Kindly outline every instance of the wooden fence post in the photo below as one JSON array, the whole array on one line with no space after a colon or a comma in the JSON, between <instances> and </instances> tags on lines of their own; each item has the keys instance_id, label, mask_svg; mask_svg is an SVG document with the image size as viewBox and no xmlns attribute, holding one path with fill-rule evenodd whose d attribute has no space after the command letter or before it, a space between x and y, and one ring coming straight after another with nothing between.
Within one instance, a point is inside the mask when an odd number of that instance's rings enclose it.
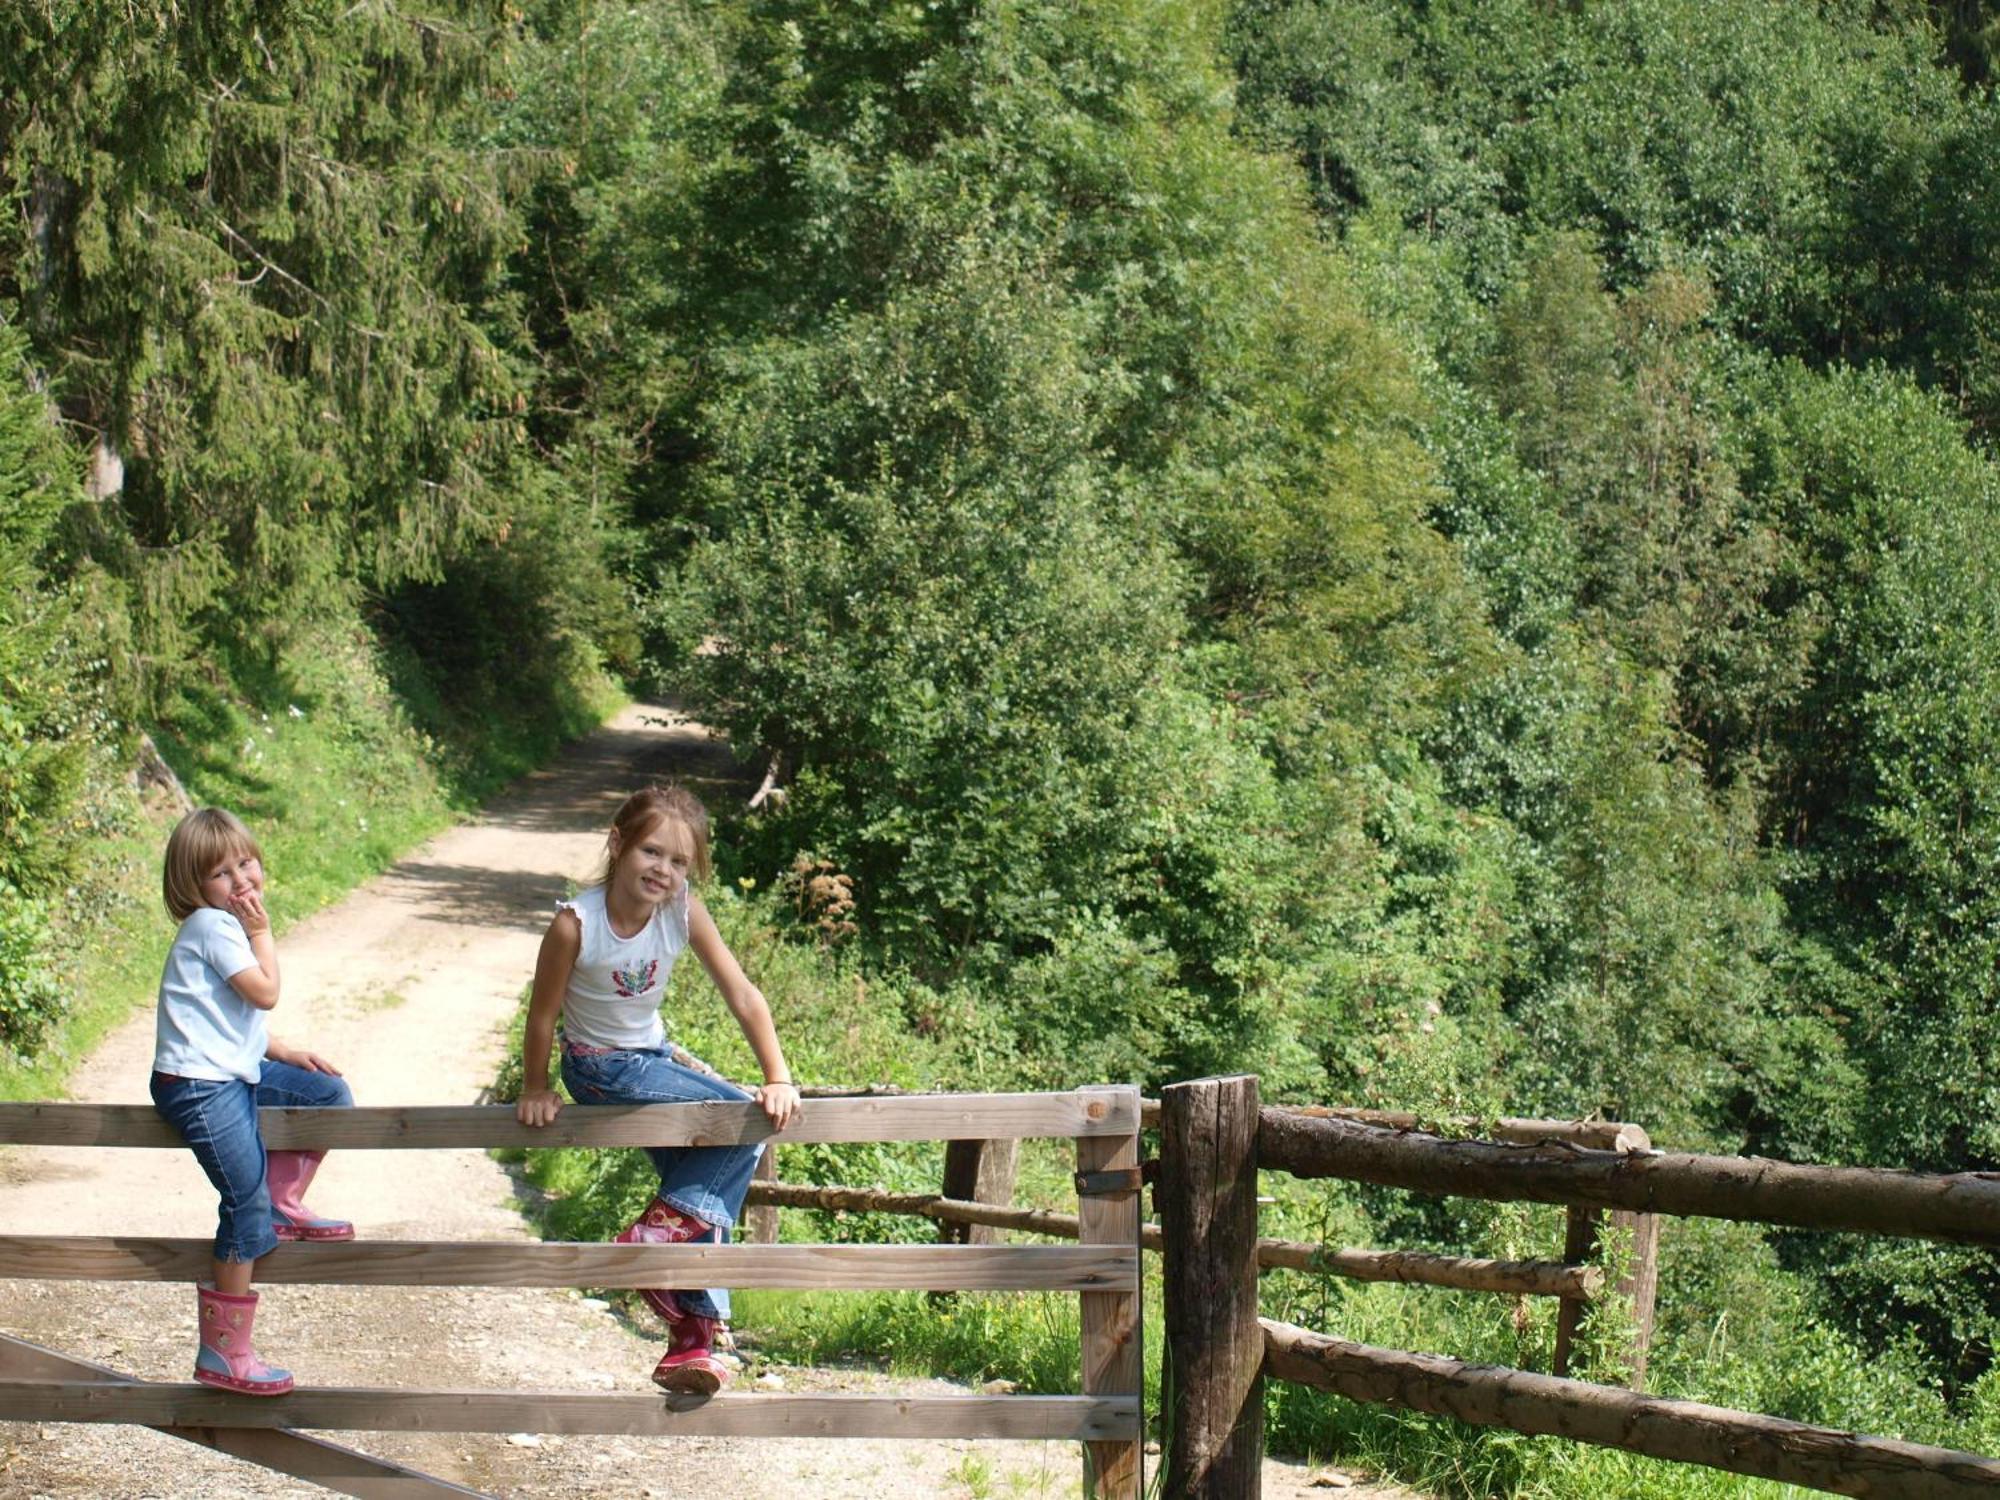
<instances>
[{"instance_id":1,"label":"wooden fence post","mask_svg":"<svg viewBox=\"0 0 2000 1500\"><path fill-rule=\"evenodd\" d=\"M1258 1317L1257 1210L1257 1138L1260 1102L1258 1077L1247 1075L1170 1085L1163 1090L1161 1168L1155 1196L1163 1231L1166 1352L1165 1394L1166 1500L1258 1500L1264 1448L1262 1373L1265 1339Z\"/></svg>"},{"instance_id":2,"label":"wooden fence post","mask_svg":"<svg viewBox=\"0 0 2000 1500\"><path fill-rule=\"evenodd\" d=\"M1644 1387L1656 1299L1659 1222L1658 1215L1619 1210L1608 1215L1612 1232L1626 1237L1630 1259L1614 1289L1631 1301L1634 1319L1633 1342L1627 1384L1636 1392ZM1574 1204L1567 1209L1564 1261L1580 1265L1601 1254L1606 1218L1604 1210ZM1568 1374L1577 1335L1592 1306L1590 1298L1560 1298L1552 1373L1560 1377Z\"/></svg>"},{"instance_id":3,"label":"wooden fence post","mask_svg":"<svg viewBox=\"0 0 2000 1500\"><path fill-rule=\"evenodd\" d=\"M745 1213L746 1239L757 1244L776 1244L779 1240L779 1210L773 1203L749 1207ZM774 1144L767 1144L758 1162L752 1181L775 1184L778 1180L776 1168L776 1148Z\"/></svg>"},{"instance_id":4,"label":"wooden fence post","mask_svg":"<svg viewBox=\"0 0 2000 1500\"><path fill-rule=\"evenodd\" d=\"M1006 1207L1012 1202L1018 1159L1018 1142L1012 1139L995 1141L957 1140L947 1141L942 1183L942 1197ZM942 1222L939 1229L939 1243L952 1244L990 1245L998 1242L998 1230L988 1225Z\"/></svg>"},{"instance_id":5,"label":"wooden fence post","mask_svg":"<svg viewBox=\"0 0 2000 1500\"><path fill-rule=\"evenodd\" d=\"M1131 1134L1076 1138L1080 1243L1139 1247L1142 1201L1139 1182L1138 1090L1126 1088L1083 1091L1131 1095ZM1131 1290L1081 1293L1082 1390L1085 1395L1144 1395L1142 1291L1136 1283ZM1140 1500L1143 1489L1143 1432L1133 1439L1092 1441L1084 1444L1085 1494L1100 1500ZM1129 1173L1129 1185L1122 1187L1104 1180Z\"/></svg>"}]
</instances>

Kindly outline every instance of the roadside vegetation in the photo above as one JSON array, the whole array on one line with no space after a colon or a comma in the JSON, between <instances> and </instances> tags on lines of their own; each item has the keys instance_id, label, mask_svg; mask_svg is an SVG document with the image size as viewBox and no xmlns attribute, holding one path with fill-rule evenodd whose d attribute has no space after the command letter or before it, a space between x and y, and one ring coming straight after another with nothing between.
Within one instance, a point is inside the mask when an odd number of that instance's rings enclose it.
<instances>
[{"instance_id":1,"label":"roadside vegetation","mask_svg":"<svg viewBox=\"0 0 2000 1500\"><path fill-rule=\"evenodd\" d=\"M1523 0L987 0L340 4L231 0L194 23L158 7L90 3L0 19L0 167L17 210L0 230L0 1041L23 1060L7 1090L41 1092L155 962L133 950L156 836L128 779L151 743L195 795L239 805L306 906L351 882L630 690L671 692L786 792L777 807L722 819L728 918L807 1078L992 1089L1256 1070L1270 1099L1636 1120L1662 1145L1932 1170L2000 1170L2000 465L2000 128L1993 26L1964 4L1662 0L1553 8ZM1982 1251L1674 1224L1665 1237L1660 1389L1991 1451L2000 1265ZM1366 1456L1448 1494L1725 1493L1751 1485L1275 1393L1278 1441ZM846 1310L745 1298L746 1317L804 1350L881 1349L969 1374L987 1334L1019 1340L1003 1379L1055 1380L1055 1320L905 1298ZM1269 1281L1273 1306L1324 1327L1458 1355L1546 1362L1544 1312L1431 1293ZM1553 1248L1543 1218L1345 1190L1279 1195L1273 1232L1501 1254ZM841 1150L787 1164L787 1175L932 1185L935 1161ZM550 1231L588 1237L568 1180L550 1174ZM76 982L71 951L125 978Z\"/></svg>"}]
</instances>

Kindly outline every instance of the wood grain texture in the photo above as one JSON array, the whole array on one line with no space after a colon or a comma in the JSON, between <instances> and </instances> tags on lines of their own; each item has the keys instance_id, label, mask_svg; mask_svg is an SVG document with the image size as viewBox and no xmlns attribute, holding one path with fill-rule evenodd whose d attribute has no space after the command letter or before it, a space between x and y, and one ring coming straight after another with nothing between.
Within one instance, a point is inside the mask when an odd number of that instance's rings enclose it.
<instances>
[{"instance_id":1,"label":"wood grain texture","mask_svg":"<svg viewBox=\"0 0 2000 1500\"><path fill-rule=\"evenodd\" d=\"M1567 1377L1577 1335L1590 1309L1592 1298L1579 1294L1559 1301L1556 1334L1551 1364L1551 1372L1558 1377ZM1590 1257L1598 1248L1598 1232L1604 1211L1593 1207L1570 1205L1565 1210L1564 1259L1579 1262Z\"/></svg>"},{"instance_id":2,"label":"wood grain texture","mask_svg":"<svg viewBox=\"0 0 2000 1500\"><path fill-rule=\"evenodd\" d=\"M1157 1198L1166 1240L1163 1295L1172 1408L1165 1416L1166 1492L1180 1500L1254 1500L1260 1492L1264 1439L1262 1388L1265 1337L1258 1318L1257 1153L1259 1090L1256 1076L1240 1075L1170 1085L1162 1098L1162 1163Z\"/></svg>"},{"instance_id":3,"label":"wood grain texture","mask_svg":"<svg viewBox=\"0 0 2000 1500\"><path fill-rule=\"evenodd\" d=\"M481 1493L322 1439L277 1428L253 1429L196 1425L148 1424L158 1431L363 1500L434 1500L447 1496L476 1497ZM0 1377L21 1381L74 1382L128 1386L143 1384L115 1369L65 1355L6 1335L0 1335ZM11 1414L0 1399L0 1417Z\"/></svg>"},{"instance_id":4,"label":"wood grain texture","mask_svg":"<svg viewBox=\"0 0 2000 1500\"><path fill-rule=\"evenodd\" d=\"M1453 1117L1444 1121L1432 1121L1413 1113L1339 1106L1265 1106L1308 1117L1333 1117L1402 1130L1422 1130L1428 1125L1442 1124L1456 1137L1521 1144L1535 1144L1558 1141L1594 1148L1629 1152L1650 1150L1651 1142L1644 1128L1630 1123L1577 1119ZM1141 1122L1144 1129L1159 1129L1161 1100L1145 1097L1141 1102Z\"/></svg>"},{"instance_id":5,"label":"wood grain texture","mask_svg":"<svg viewBox=\"0 0 2000 1500\"><path fill-rule=\"evenodd\" d=\"M1607 1232L1622 1248L1620 1275L1614 1291L1629 1302L1632 1339L1627 1361L1627 1384L1636 1391L1644 1388L1657 1299L1659 1219L1657 1215L1572 1206L1566 1210L1565 1258L1576 1262L1605 1260ZM1567 1376L1576 1341L1586 1319L1595 1312L1602 1285L1566 1297L1559 1305L1552 1374Z\"/></svg>"},{"instance_id":6,"label":"wood grain texture","mask_svg":"<svg viewBox=\"0 0 2000 1500\"><path fill-rule=\"evenodd\" d=\"M955 1140L947 1142L942 1181L942 1197L947 1200L969 1201L1005 1207L1011 1204L1018 1164L1018 1142L1013 1140ZM962 1219L941 1219L939 1230L939 1243L989 1245L1001 1242L993 1225Z\"/></svg>"},{"instance_id":7,"label":"wood grain texture","mask_svg":"<svg viewBox=\"0 0 2000 1500\"><path fill-rule=\"evenodd\" d=\"M302 1387L285 1396L253 1400L193 1383L128 1383L0 1380L0 1411L8 1420L102 1422L195 1427L303 1428L362 1431L534 1432L548 1434L954 1438L1136 1441L1140 1426L1137 1396L1115 1398L1018 1396L890 1397L732 1393L701 1400L658 1395Z\"/></svg>"},{"instance_id":8,"label":"wood grain texture","mask_svg":"<svg viewBox=\"0 0 2000 1500\"><path fill-rule=\"evenodd\" d=\"M1081 1298L1082 1388L1087 1396L1125 1396L1137 1403L1143 1390L1142 1312L1136 1279L1128 1290L1084 1293ZM1139 1500L1144 1488L1142 1446L1135 1434L1125 1440L1088 1442L1085 1454L1085 1491L1101 1500ZM1137 1191L1116 1197L1092 1196L1079 1200L1079 1235L1083 1247L1116 1247L1137 1256L1142 1203ZM1133 1120L1133 1131L1123 1136L1079 1139L1076 1159L1079 1174L1139 1167L1138 1090L1129 1087L1101 1091L1125 1100L1118 1113Z\"/></svg>"},{"instance_id":9,"label":"wood grain texture","mask_svg":"<svg viewBox=\"0 0 2000 1500\"><path fill-rule=\"evenodd\" d=\"M283 1244L257 1264L259 1284L434 1285L625 1288L666 1285L725 1285L735 1288L806 1288L1130 1292L1138 1287L1138 1252L1134 1246L702 1245L627 1245L570 1243L361 1241ZM212 1239L57 1236L0 1236L0 1277L55 1280L196 1281L209 1273Z\"/></svg>"},{"instance_id":10,"label":"wood grain texture","mask_svg":"<svg viewBox=\"0 0 2000 1500\"><path fill-rule=\"evenodd\" d=\"M2000 1460L1929 1446L1814 1427L1782 1419L1532 1373L1350 1343L1266 1320L1267 1375L1336 1392L1353 1400L1387 1404L1531 1434L1544 1434L1846 1495L1892 1500L1990 1500L2000 1493Z\"/></svg>"},{"instance_id":11,"label":"wood grain texture","mask_svg":"<svg viewBox=\"0 0 2000 1500\"><path fill-rule=\"evenodd\" d=\"M1441 1138L1332 1118L1316 1118L1265 1108L1260 1116L1259 1165L1305 1178L1338 1178L1439 1194L1458 1194L1486 1199L1592 1205L1638 1212L1715 1218L2000 1246L2000 1178L1981 1173L1929 1174L1881 1169L1801 1165L1761 1158L1600 1151L1567 1145L1517 1146Z\"/></svg>"},{"instance_id":12,"label":"wood grain texture","mask_svg":"<svg viewBox=\"0 0 2000 1500\"><path fill-rule=\"evenodd\" d=\"M743 1239L756 1244L776 1244L779 1238L779 1217L776 1207L767 1203L747 1204L743 1219ZM768 1148L761 1154L752 1184L768 1186L778 1184L776 1148Z\"/></svg>"},{"instance_id":13,"label":"wood grain texture","mask_svg":"<svg viewBox=\"0 0 2000 1500\"><path fill-rule=\"evenodd\" d=\"M290 1149L380 1149L751 1144L776 1138L786 1144L979 1138L1072 1137L1130 1134L1138 1127L1137 1094L1105 1090L1036 1094L967 1094L813 1099L782 1134L775 1133L755 1103L716 1102L626 1106L566 1106L553 1124L539 1128L520 1125L511 1106L430 1106L260 1110L260 1123L266 1147ZM186 1148L150 1105L0 1103L0 1144Z\"/></svg>"}]
</instances>

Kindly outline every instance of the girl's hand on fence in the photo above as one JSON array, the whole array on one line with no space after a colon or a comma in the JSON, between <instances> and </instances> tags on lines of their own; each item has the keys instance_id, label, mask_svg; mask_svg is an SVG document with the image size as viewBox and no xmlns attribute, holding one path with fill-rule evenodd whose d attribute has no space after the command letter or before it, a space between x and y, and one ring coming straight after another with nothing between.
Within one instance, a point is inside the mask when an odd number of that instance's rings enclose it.
<instances>
[{"instance_id":1,"label":"girl's hand on fence","mask_svg":"<svg viewBox=\"0 0 2000 1500\"><path fill-rule=\"evenodd\" d=\"M552 1123L556 1118L561 1106L560 1096L552 1089L525 1090L517 1103L517 1120L522 1124L535 1127L543 1127Z\"/></svg>"},{"instance_id":2,"label":"girl's hand on fence","mask_svg":"<svg viewBox=\"0 0 2000 1500\"><path fill-rule=\"evenodd\" d=\"M756 1093L756 1100L776 1129L782 1131L800 1111L802 1105L799 1093L795 1085L788 1081L780 1083L768 1083L760 1086Z\"/></svg>"}]
</instances>

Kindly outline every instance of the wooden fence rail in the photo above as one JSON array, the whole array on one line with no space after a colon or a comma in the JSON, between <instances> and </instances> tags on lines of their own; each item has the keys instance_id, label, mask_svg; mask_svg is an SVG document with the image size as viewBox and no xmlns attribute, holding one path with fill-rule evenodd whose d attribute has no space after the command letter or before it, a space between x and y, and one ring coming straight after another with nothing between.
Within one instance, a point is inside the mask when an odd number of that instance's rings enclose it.
<instances>
[{"instance_id":1,"label":"wooden fence rail","mask_svg":"<svg viewBox=\"0 0 2000 1500\"><path fill-rule=\"evenodd\" d=\"M1839 1431L1699 1403L1646 1396L1626 1389L1342 1341L1266 1320L1266 1373L1368 1402L1384 1403L1531 1434L1543 1434L1852 1496L1989 1500L2000 1491L2000 1461L1947 1449Z\"/></svg>"},{"instance_id":2,"label":"wooden fence rail","mask_svg":"<svg viewBox=\"0 0 2000 1500\"><path fill-rule=\"evenodd\" d=\"M1172 1500L1259 1494L1251 1426L1261 1424L1260 1380L1289 1379L1349 1396L1743 1473L1837 1493L1911 1500L2000 1494L2000 1460L1516 1370L1360 1345L1265 1321L1255 1351L1235 1336L1203 1342L1197 1329L1221 1289L1256 1285L1254 1180L1259 1168L1493 1199L1563 1203L1572 1209L1570 1252L1579 1251L1576 1210L1699 1215L1980 1243L2000 1238L2000 1181L1967 1173L1949 1177L1555 1145L1455 1140L1327 1113L1258 1108L1255 1078L1224 1078L1172 1086L1164 1092L1160 1204L1165 1241L1169 1430L1164 1494Z\"/></svg>"},{"instance_id":3,"label":"wooden fence rail","mask_svg":"<svg viewBox=\"0 0 2000 1500\"><path fill-rule=\"evenodd\" d=\"M193 1383L147 1382L0 1335L0 1420L143 1423L350 1494L373 1497L464 1495L469 1491L288 1429L502 1431L562 1433L1062 1439L1082 1443L1087 1490L1108 1500L1139 1500L1143 1478L1137 1089L1120 1087L1047 1094L869 1096L815 1099L784 1134L785 1142L1074 1139L1080 1193L1074 1245L648 1245L358 1241L285 1243L258 1263L261 1283L634 1287L664 1285L1074 1292L1081 1299L1081 1396L841 1397L736 1393L709 1398L530 1391L379 1390L301 1387L282 1397L253 1400ZM754 1103L567 1108L545 1131L519 1126L509 1106L260 1111L265 1140L273 1147L363 1149L740 1144L770 1140L769 1124ZM195 1281L207 1273L212 1247L207 1239L0 1235L0 1276L60 1280ZM0 1104L0 1144L184 1149L147 1105Z\"/></svg>"},{"instance_id":4,"label":"wooden fence rail","mask_svg":"<svg viewBox=\"0 0 2000 1500\"><path fill-rule=\"evenodd\" d=\"M1339 1119L1269 1109L1261 1116L1257 1151L1261 1165L1305 1178L1335 1177L1427 1192L1503 1200L1545 1202L2000 1246L2000 1177L1984 1174L1931 1175L1881 1169L1797 1165L1776 1160L1665 1153L1621 1153L1568 1146L1534 1146L1448 1139Z\"/></svg>"},{"instance_id":5,"label":"wooden fence rail","mask_svg":"<svg viewBox=\"0 0 2000 1500\"><path fill-rule=\"evenodd\" d=\"M583 1243L364 1241L284 1243L257 1263L260 1284L423 1285L620 1288L727 1285L733 1288L832 1288L863 1290L1136 1291L1139 1253L1130 1245L984 1247L883 1245L630 1245ZM193 1282L210 1273L212 1239L66 1236L0 1236L0 1276L20 1279Z\"/></svg>"},{"instance_id":6,"label":"wooden fence rail","mask_svg":"<svg viewBox=\"0 0 2000 1500\"><path fill-rule=\"evenodd\" d=\"M285 1396L249 1400L193 1382L0 1381L0 1399L9 1420L355 1431L535 1432L562 1435L645 1435L978 1438L1125 1443L1139 1422L1139 1399L1017 1396L909 1397L730 1394L693 1400L665 1395L302 1387Z\"/></svg>"},{"instance_id":7,"label":"wooden fence rail","mask_svg":"<svg viewBox=\"0 0 2000 1500\"><path fill-rule=\"evenodd\" d=\"M758 1144L774 1138L768 1120L754 1103L716 1101L672 1105L568 1106L545 1128L521 1125L511 1106L358 1107L346 1109L264 1109L258 1113L266 1147L274 1149L400 1149ZM987 1138L1128 1136L1140 1128L1137 1091L1106 1089L1044 1094L928 1095L813 1099L782 1135L785 1144ZM0 1144L186 1149L150 1105L0 1103Z\"/></svg>"},{"instance_id":8,"label":"wooden fence rail","mask_svg":"<svg viewBox=\"0 0 2000 1500\"><path fill-rule=\"evenodd\" d=\"M434 1500L440 1496L475 1496L479 1493L323 1439L281 1429L181 1424L148 1424L161 1433L369 1500ZM0 1335L0 1370L19 1385L0 1385L0 1411L13 1409L6 1399L9 1392L33 1393L36 1381L82 1381L102 1384L135 1385L141 1383L112 1368L60 1354L6 1335Z\"/></svg>"},{"instance_id":9,"label":"wooden fence rail","mask_svg":"<svg viewBox=\"0 0 2000 1500\"><path fill-rule=\"evenodd\" d=\"M1423 1252L1335 1248L1321 1244L1258 1238L1256 1259L1260 1270L1287 1269L1367 1281L1396 1282L1493 1293L1591 1299L1603 1292L1603 1270L1595 1265L1549 1261L1468 1258ZM880 1212L1072 1239L1079 1234L1078 1216L1047 1210L1011 1207L926 1194L903 1194L843 1185L792 1184L760 1180L751 1186L748 1202L758 1206L853 1212ZM1157 1223L1141 1224L1141 1249L1158 1252L1164 1247L1163 1231Z\"/></svg>"}]
</instances>

